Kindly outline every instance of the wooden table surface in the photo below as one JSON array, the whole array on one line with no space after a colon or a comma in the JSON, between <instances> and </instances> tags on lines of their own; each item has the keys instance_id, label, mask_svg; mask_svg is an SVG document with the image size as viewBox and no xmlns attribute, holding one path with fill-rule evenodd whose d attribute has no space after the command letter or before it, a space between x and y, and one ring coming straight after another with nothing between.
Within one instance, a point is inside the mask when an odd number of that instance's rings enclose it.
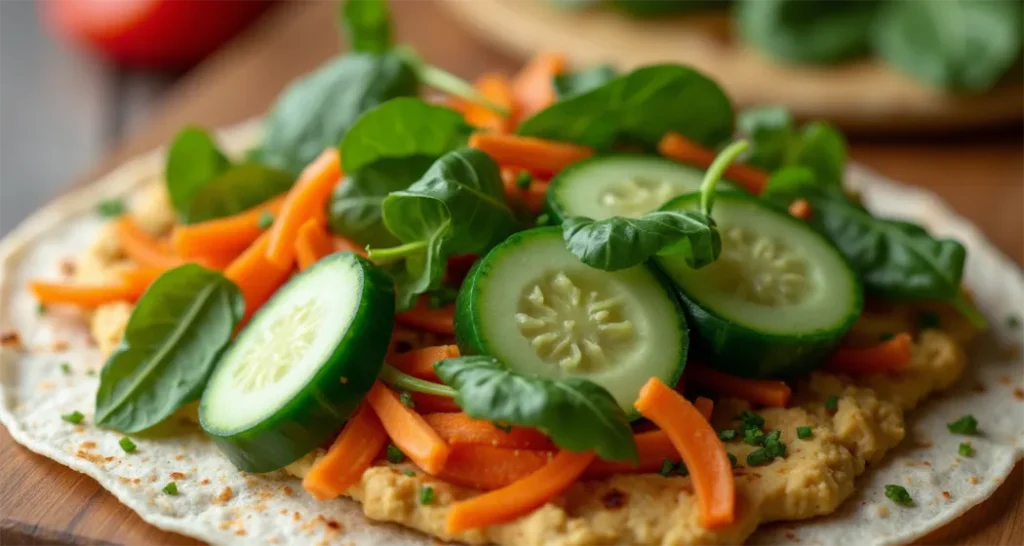
<instances>
[{"instance_id":1,"label":"wooden table surface","mask_svg":"<svg viewBox=\"0 0 1024 546\"><path fill-rule=\"evenodd\" d=\"M134 155L164 143L187 122L213 127L235 123L264 112L289 80L309 70L340 50L342 44L334 25L335 5L327 2L286 3L180 81L148 124L127 140L81 181L85 183ZM935 136L927 140L853 142L853 158L893 178L932 189L962 214L973 220L1000 248L1018 263L1024 262L1024 147L1020 125L983 135ZM195 540L151 528L89 478L32 453L14 443L5 429L0 428L0 544L194 544ZM520 62L504 56L475 40L432 1L393 2L399 39L414 46L429 60L467 78L488 70L512 73ZM935 544L1024 544L1024 496L1020 490L1024 475L1019 464L1007 483L988 501L952 524L930 535L924 542Z\"/></svg>"}]
</instances>

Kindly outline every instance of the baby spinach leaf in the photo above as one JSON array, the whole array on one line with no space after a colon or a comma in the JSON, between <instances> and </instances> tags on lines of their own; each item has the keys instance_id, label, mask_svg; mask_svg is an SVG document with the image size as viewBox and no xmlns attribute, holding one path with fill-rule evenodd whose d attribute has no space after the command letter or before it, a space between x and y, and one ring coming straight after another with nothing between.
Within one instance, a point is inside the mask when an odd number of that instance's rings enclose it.
<instances>
[{"instance_id":1,"label":"baby spinach leaf","mask_svg":"<svg viewBox=\"0 0 1024 546\"><path fill-rule=\"evenodd\" d=\"M617 70L610 64L598 64L590 67L557 75L553 79L553 85L558 97L562 99L585 92L605 84L617 76Z\"/></svg>"},{"instance_id":2,"label":"baby spinach leaf","mask_svg":"<svg viewBox=\"0 0 1024 546\"><path fill-rule=\"evenodd\" d=\"M261 150L261 162L296 175L322 151L337 144L362 113L393 98L416 95L420 89L416 75L407 62L395 54L352 53L335 59L291 85L281 96L269 115L265 129L265 135Z\"/></svg>"},{"instance_id":3,"label":"baby spinach leaf","mask_svg":"<svg viewBox=\"0 0 1024 546\"><path fill-rule=\"evenodd\" d=\"M995 85L1011 68L1020 56L1022 44L1022 4L1018 1L984 0L917 0L910 2L888 2L880 12L872 32L872 44L876 53L898 69L915 78L934 85L957 90L982 91Z\"/></svg>"},{"instance_id":4,"label":"baby spinach leaf","mask_svg":"<svg viewBox=\"0 0 1024 546\"><path fill-rule=\"evenodd\" d=\"M782 167L786 162L795 130L793 117L787 108L779 106L764 106L742 110L737 117L737 124L739 132L747 137L751 143L750 153L746 159L747 163L761 168L766 171L771 172Z\"/></svg>"},{"instance_id":5,"label":"baby spinach leaf","mask_svg":"<svg viewBox=\"0 0 1024 546\"><path fill-rule=\"evenodd\" d=\"M550 437L555 444L562 448L579 452L594 450L602 459L611 460L638 461L638 454L627 417L609 392L591 381L577 378L555 380L520 374L506 369L492 356L466 356L440 361L433 366L441 381L457 390L456 401L471 418L537 428Z\"/></svg>"},{"instance_id":6,"label":"baby spinach leaf","mask_svg":"<svg viewBox=\"0 0 1024 546\"><path fill-rule=\"evenodd\" d=\"M345 29L351 50L359 52L376 53L385 53L392 47L390 17L386 2L382 0L345 0L341 6L339 15L342 25Z\"/></svg>"},{"instance_id":7,"label":"baby spinach leaf","mask_svg":"<svg viewBox=\"0 0 1024 546\"><path fill-rule=\"evenodd\" d=\"M741 0L736 7L736 25L742 38L778 60L806 64L832 64L867 53L871 26L880 3L875 0L840 1L774 0Z\"/></svg>"},{"instance_id":8,"label":"baby spinach leaf","mask_svg":"<svg viewBox=\"0 0 1024 546\"><path fill-rule=\"evenodd\" d=\"M706 266L717 259L721 250L721 239L713 220L696 211L673 211L654 211L639 218L626 218L617 216L598 221L582 217L575 217L565 220L562 225L563 233L568 249L588 266L607 271L613 271L635 266L658 254L684 254L688 265L695 269Z\"/></svg>"},{"instance_id":9,"label":"baby spinach leaf","mask_svg":"<svg viewBox=\"0 0 1024 546\"><path fill-rule=\"evenodd\" d=\"M199 398L206 382L223 350L227 347L235 328L245 311L244 301L238 287L218 273L190 263L166 272L155 281L138 302L129 320L121 344L111 355L102 369L96 400L95 423L99 425L126 433L143 431L161 422L184 405Z\"/></svg>"},{"instance_id":10,"label":"baby spinach leaf","mask_svg":"<svg viewBox=\"0 0 1024 546\"><path fill-rule=\"evenodd\" d=\"M786 109L779 107L761 107L741 112L738 123L740 131L753 143L748 162L770 172L786 167L801 166L812 170L816 183L837 187L841 186L847 158L847 146L844 137L833 125L823 121L814 121L797 129L793 123L793 118Z\"/></svg>"},{"instance_id":11,"label":"baby spinach leaf","mask_svg":"<svg viewBox=\"0 0 1024 546\"><path fill-rule=\"evenodd\" d=\"M811 169L818 180L829 186L840 187L842 183L844 171L847 159L847 148L845 139L837 129L826 121L814 121L803 126L799 132L790 152L787 164L805 166Z\"/></svg>"},{"instance_id":12,"label":"baby spinach leaf","mask_svg":"<svg viewBox=\"0 0 1024 546\"><path fill-rule=\"evenodd\" d=\"M519 134L586 145L600 149L607 149L621 143L639 144L653 149L665 133L674 131L706 146L716 148L730 137L733 131L733 110L729 99L716 83L694 69L679 65L661 64L642 67L588 91L561 100L525 120L518 128Z\"/></svg>"},{"instance_id":13,"label":"baby spinach leaf","mask_svg":"<svg viewBox=\"0 0 1024 546\"><path fill-rule=\"evenodd\" d=\"M168 151L165 172L165 182L172 205L176 211L181 212L189 206L195 193L213 179L228 169L230 165L228 158L223 154L207 131L198 127L186 127L177 134L172 142Z\"/></svg>"},{"instance_id":14,"label":"baby spinach leaf","mask_svg":"<svg viewBox=\"0 0 1024 546\"><path fill-rule=\"evenodd\" d=\"M287 191L292 186L294 179L290 173L257 164L242 164L231 167L196 190L189 202L180 212L179 217L182 223L191 224L240 213Z\"/></svg>"}]
</instances>

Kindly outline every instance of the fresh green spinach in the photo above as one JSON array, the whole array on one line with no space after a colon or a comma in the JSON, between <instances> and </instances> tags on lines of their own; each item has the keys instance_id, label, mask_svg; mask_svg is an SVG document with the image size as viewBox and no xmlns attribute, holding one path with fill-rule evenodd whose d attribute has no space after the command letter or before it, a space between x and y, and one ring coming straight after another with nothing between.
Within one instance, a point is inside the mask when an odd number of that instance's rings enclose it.
<instances>
[{"instance_id":1,"label":"fresh green spinach","mask_svg":"<svg viewBox=\"0 0 1024 546\"><path fill-rule=\"evenodd\" d=\"M190 263L166 272L155 281L138 302L129 320L121 343L108 359L102 370L96 400L95 423L125 433L134 433L148 429L161 422L187 403L198 399L219 357L230 341L232 335L245 310L244 300L239 288L218 273Z\"/></svg>"},{"instance_id":2,"label":"fresh green spinach","mask_svg":"<svg viewBox=\"0 0 1024 546\"><path fill-rule=\"evenodd\" d=\"M436 158L421 156L413 156L402 158L387 158L379 160L346 177L344 181L335 188L329 206L328 215L331 231L348 238L360 244L375 247L387 247L399 244L398 239L393 236L383 223L381 205L386 197L392 192L406 189L423 175Z\"/></svg>"},{"instance_id":3,"label":"fresh green spinach","mask_svg":"<svg viewBox=\"0 0 1024 546\"><path fill-rule=\"evenodd\" d=\"M783 0L740 0L735 11L737 29L742 38L778 60L807 64L832 64L865 54L869 51L869 36L880 2L873 0L842 1Z\"/></svg>"},{"instance_id":4,"label":"fresh green spinach","mask_svg":"<svg viewBox=\"0 0 1024 546\"><path fill-rule=\"evenodd\" d=\"M801 166L812 169L816 182L829 186L841 187L847 157L847 145L844 137L833 125L823 121L810 122L797 130L789 112L782 107L759 107L741 112L738 122L739 129L753 143L747 162L770 172L786 167Z\"/></svg>"},{"instance_id":5,"label":"fresh green spinach","mask_svg":"<svg viewBox=\"0 0 1024 546\"><path fill-rule=\"evenodd\" d=\"M674 131L706 146L716 148L730 137L733 131L733 110L729 99L716 83L692 68L670 63L643 67L613 79L598 87L559 101L522 122L517 131L522 135L576 143L604 150L619 144L639 145L652 149L667 132Z\"/></svg>"},{"instance_id":6,"label":"fresh green spinach","mask_svg":"<svg viewBox=\"0 0 1024 546\"><path fill-rule=\"evenodd\" d=\"M242 164L233 166L195 191L188 205L180 211L179 218L185 225L237 214L288 191L295 180L289 173L257 164Z\"/></svg>"},{"instance_id":7,"label":"fresh green spinach","mask_svg":"<svg viewBox=\"0 0 1024 546\"><path fill-rule=\"evenodd\" d=\"M495 422L537 428L550 437L555 444L562 448L579 452L593 450L604 460L638 461L638 453L627 416L607 390L588 380L576 378L557 380L519 374L505 368L491 356L465 356L441 361L433 366L441 381L457 390L455 400L470 417Z\"/></svg>"},{"instance_id":8,"label":"fresh green spinach","mask_svg":"<svg viewBox=\"0 0 1024 546\"><path fill-rule=\"evenodd\" d=\"M656 211L637 218L627 218L616 216L600 221L582 217L575 217L565 220L562 225L563 233L568 249L588 266L607 271L613 271L635 266L658 254L684 254L689 266L695 269L708 265L717 259L721 249L721 238L713 220L696 211Z\"/></svg>"},{"instance_id":9,"label":"fresh green spinach","mask_svg":"<svg viewBox=\"0 0 1024 546\"><path fill-rule=\"evenodd\" d=\"M590 67L557 75L553 79L552 83L559 98L563 99L589 91L607 83L617 76L617 70L610 64L598 64Z\"/></svg>"},{"instance_id":10,"label":"fresh green spinach","mask_svg":"<svg viewBox=\"0 0 1024 546\"><path fill-rule=\"evenodd\" d=\"M345 0L340 7L339 19L346 32L350 46L353 51L379 54L387 52L392 45L390 17L386 2L382 0Z\"/></svg>"},{"instance_id":11,"label":"fresh green spinach","mask_svg":"<svg viewBox=\"0 0 1024 546\"><path fill-rule=\"evenodd\" d=\"M165 169L165 181L172 206L179 212L190 206L196 192L230 167L230 161L220 150L207 131L198 127L186 127L177 134L172 142L168 151Z\"/></svg>"}]
</instances>

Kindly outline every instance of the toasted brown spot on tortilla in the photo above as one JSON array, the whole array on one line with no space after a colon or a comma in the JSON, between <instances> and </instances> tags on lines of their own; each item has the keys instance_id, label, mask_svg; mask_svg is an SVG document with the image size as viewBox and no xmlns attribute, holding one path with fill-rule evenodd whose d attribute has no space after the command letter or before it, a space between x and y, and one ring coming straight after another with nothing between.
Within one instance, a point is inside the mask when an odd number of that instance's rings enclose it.
<instances>
[{"instance_id":1,"label":"toasted brown spot on tortilla","mask_svg":"<svg viewBox=\"0 0 1024 546\"><path fill-rule=\"evenodd\" d=\"M84 432L85 428L84 426L80 425L76 425L73 430L77 433L81 433Z\"/></svg>"},{"instance_id":2,"label":"toasted brown spot on tortilla","mask_svg":"<svg viewBox=\"0 0 1024 546\"><path fill-rule=\"evenodd\" d=\"M608 509L617 509L622 507L626 504L627 498L626 494L619 490L613 488L604 494L601 499L603 506Z\"/></svg>"},{"instance_id":3,"label":"toasted brown spot on tortilla","mask_svg":"<svg viewBox=\"0 0 1024 546\"><path fill-rule=\"evenodd\" d=\"M281 509L280 514L283 515L287 514L288 510L286 509Z\"/></svg>"},{"instance_id":4,"label":"toasted brown spot on tortilla","mask_svg":"<svg viewBox=\"0 0 1024 546\"><path fill-rule=\"evenodd\" d=\"M58 340L53 342L52 347L52 351L63 351L68 349L70 345L67 341L63 340Z\"/></svg>"},{"instance_id":5,"label":"toasted brown spot on tortilla","mask_svg":"<svg viewBox=\"0 0 1024 546\"><path fill-rule=\"evenodd\" d=\"M297 511L293 514L293 518L295 521L299 521L301 518L301 514Z\"/></svg>"},{"instance_id":6,"label":"toasted brown spot on tortilla","mask_svg":"<svg viewBox=\"0 0 1024 546\"><path fill-rule=\"evenodd\" d=\"M87 450L92 449L96 447L96 443L93 441L85 441L80 444L80 448Z\"/></svg>"},{"instance_id":7,"label":"toasted brown spot on tortilla","mask_svg":"<svg viewBox=\"0 0 1024 546\"><path fill-rule=\"evenodd\" d=\"M15 330L11 329L0 332L0 346L17 349L21 349L21 341L19 333Z\"/></svg>"},{"instance_id":8,"label":"toasted brown spot on tortilla","mask_svg":"<svg viewBox=\"0 0 1024 546\"><path fill-rule=\"evenodd\" d=\"M76 270L76 265L75 261L69 258L63 258L59 264L59 268L61 273L66 276L71 276L75 274Z\"/></svg>"},{"instance_id":9,"label":"toasted brown spot on tortilla","mask_svg":"<svg viewBox=\"0 0 1024 546\"><path fill-rule=\"evenodd\" d=\"M175 457L175 460L181 460L185 457L181 454L177 454Z\"/></svg>"},{"instance_id":10,"label":"toasted brown spot on tortilla","mask_svg":"<svg viewBox=\"0 0 1024 546\"><path fill-rule=\"evenodd\" d=\"M282 490L285 495L288 496L292 496L294 494L292 487L285 485Z\"/></svg>"},{"instance_id":11,"label":"toasted brown spot on tortilla","mask_svg":"<svg viewBox=\"0 0 1024 546\"><path fill-rule=\"evenodd\" d=\"M970 484L976 484L980 481L974 476L970 476L968 480Z\"/></svg>"},{"instance_id":12,"label":"toasted brown spot on tortilla","mask_svg":"<svg viewBox=\"0 0 1024 546\"><path fill-rule=\"evenodd\" d=\"M175 480L179 480L184 479L188 476L186 474L179 472L173 472L171 473L170 474L170 478Z\"/></svg>"},{"instance_id":13,"label":"toasted brown spot on tortilla","mask_svg":"<svg viewBox=\"0 0 1024 546\"><path fill-rule=\"evenodd\" d=\"M244 536L247 534L245 530L243 529L238 529L240 530L236 530L235 534L238 536Z\"/></svg>"},{"instance_id":14,"label":"toasted brown spot on tortilla","mask_svg":"<svg viewBox=\"0 0 1024 546\"><path fill-rule=\"evenodd\" d=\"M1013 390L1013 395L1018 399L1024 399L1024 390L1020 387L1018 387Z\"/></svg>"},{"instance_id":15,"label":"toasted brown spot on tortilla","mask_svg":"<svg viewBox=\"0 0 1024 546\"><path fill-rule=\"evenodd\" d=\"M112 456L107 456L109 457L104 457L104 461L106 462L110 462L116 459Z\"/></svg>"},{"instance_id":16,"label":"toasted brown spot on tortilla","mask_svg":"<svg viewBox=\"0 0 1024 546\"><path fill-rule=\"evenodd\" d=\"M44 382L40 383L38 389L46 391L51 390L54 388L54 384L50 382L46 381L48 382Z\"/></svg>"},{"instance_id":17,"label":"toasted brown spot on tortilla","mask_svg":"<svg viewBox=\"0 0 1024 546\"><path fill-rule=\"evenodd\" d=\"M341 528L341 524L335 520L329 519L327 520L326 521L326 525L330 528L336 530L340 530Z\"/></svg>"},{"instance_id":18,"label":"toasted brown spot on tortilla","mask_svg":"<svg viewBox=\"0 0 1024 546\"><path fill-rule=\"evenodd\" d=\"M233 493L230 487L225 487L212 502L217 503L224 503L228 501L233 497Z\"/></svg>"},{"instance_id":19,"label":"toasted brown spot on tortilla","mask_svg":"<svg viewBox=\"0 0 1024 546\"><path fill-rule=\"evenodd\" d=\"M884 505L878 505L878 509L877 509L879 517L880 517L884 518L888 516L888 508Z\"/></svg>"},{"instance_id":20,"label":"toasted brown spot on tortilla","mask_svg":"<svg viewBox=\"0 0 1024 546\"><path fill-rule=\"evenodd\" d=\"M951 495L949 491L942 491L942 496L946 499L948 500L951 499Z\"/></svg>"},{"instance_id":21,"label":"toasted brown spot on tortilla","mask_svg":"<svg viewBox=\"0 0 1024 546\"><path fill-rule=\"evenodd\" d=\"M141 479L137 478L133 478L135 479L132 479L132 483L136 484L140 484L141 483ZM152 479L151 481L153 481Z\"/></svg>"},{"instance_id":22,"label":"toasted brown spot on tortilla","mask_svg":"<svg viewBox=\"0 0 1024 546\"><path fill-rule=\"evenodd\" d=\"M76 453L76 457L86 460L95 464L99 464L103 462L103 455L89 453L83 450L78 450Z\"/></svg>"},{"instance_id":23,"label":"toasted brown spot on tortilla","mask_svg":"<svg viewBox=\"0 0 1024 546\"><path fill-rule=\"evenodd\" d=\"M205 478L200 481L200 485L208 485L210 482L210 480Z\"/></svg>"}]
</instances>

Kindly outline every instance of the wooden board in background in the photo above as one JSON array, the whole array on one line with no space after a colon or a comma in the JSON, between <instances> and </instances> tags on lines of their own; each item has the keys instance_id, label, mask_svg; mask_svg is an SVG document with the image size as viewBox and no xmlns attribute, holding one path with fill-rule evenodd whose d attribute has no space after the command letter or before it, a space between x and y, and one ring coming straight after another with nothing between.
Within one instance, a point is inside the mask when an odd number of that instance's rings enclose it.
<instances>
[{"instance_id":1,"label":"wooden board in background","mask_svg":"<svg viewBox=\"0 0 1024 546\"><path fill-rule=\"evenodd\" d=\"M634 19L610 9L557 9L551 0L445 0L446 7L484 39L524 58L544 49L562 51L577 65L609 62L623 68L668 61L692 65L719 82L739 105L785 104L801 118L827 118L851 131L881 133L921 132L1019 122L1024 115L1024 83L1009 83L982 95L953 95L923 85L873 59L827 67L813 67L778 64L731 38L727 16L718 14L673 16L654 20Z\"/></svg>"}]
</instances>

